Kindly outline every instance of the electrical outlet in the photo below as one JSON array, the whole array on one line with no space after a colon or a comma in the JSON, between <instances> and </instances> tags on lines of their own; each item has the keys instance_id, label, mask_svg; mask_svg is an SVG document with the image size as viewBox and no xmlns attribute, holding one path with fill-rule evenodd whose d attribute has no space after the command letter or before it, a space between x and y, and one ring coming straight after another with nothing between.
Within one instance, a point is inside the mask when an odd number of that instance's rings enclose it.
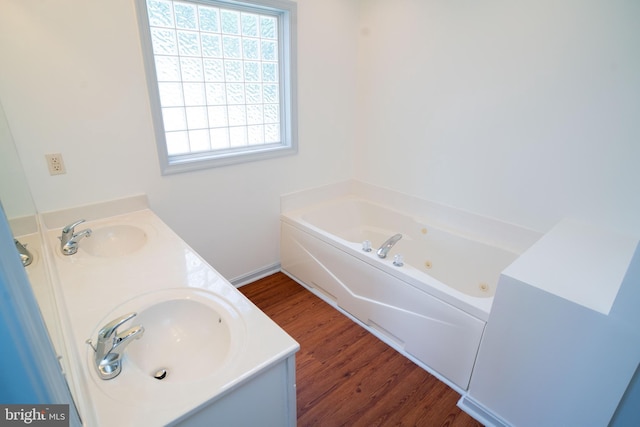
<instances>
[{"instance_id":1,"label":"electrical outlet","mask_svg":"<svg viewBox=\"0 0 640 427\"><path fill-rule=\"evenodd\" d=\"M53 154L46 154L45 156L50 174L51 175L65 174L66 171L61 153L55 153Z\"/></svg>"}]
</instances>

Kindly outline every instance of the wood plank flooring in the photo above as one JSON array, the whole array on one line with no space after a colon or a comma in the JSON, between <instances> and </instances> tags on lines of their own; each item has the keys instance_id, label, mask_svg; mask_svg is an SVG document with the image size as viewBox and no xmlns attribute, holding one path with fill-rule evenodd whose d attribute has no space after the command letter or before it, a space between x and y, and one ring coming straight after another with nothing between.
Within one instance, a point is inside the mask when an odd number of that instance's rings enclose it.
<instances>
[{"instance_id":1,"label":"wood plank flooring","mask_svg":"<svg viewBox=\"0 0 640 427\"><path fill-rule=\"evenodd\" d=\"M477 427L482 425L456 407L459 394L400 354L284 274L277 273L238 289L300 343L301 349L296 355L297 403L298 427L314 426L422 426Z\"/></svg>"}]
</instances>

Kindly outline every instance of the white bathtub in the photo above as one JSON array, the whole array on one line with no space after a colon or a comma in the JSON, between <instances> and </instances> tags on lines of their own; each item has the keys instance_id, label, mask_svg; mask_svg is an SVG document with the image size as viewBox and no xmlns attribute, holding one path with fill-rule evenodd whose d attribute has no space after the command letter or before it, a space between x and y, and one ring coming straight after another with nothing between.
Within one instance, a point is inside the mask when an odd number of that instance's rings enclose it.
<instances>
[{"instance_id":1,"label":"white bathtub","mask_svg":"<svg viewBox=\"0 0 640 427\"><path fill-rule=\"evenodd\" d=\"M490 310L500 272L518 256L517 252L469 238L440 224L431 223L358 196L348 195L281 212L281 261L283 271L335 306L349 314L386 342L459 391L467 389L479 345ZM384 259L380 259L375 251L386 239L397 233L404 235ZM405 265L398 267L392 263L396 254L403 255ZM363 240L371 241L373 249L370 253L362 250Z\"/></svg>"}]
</instances>

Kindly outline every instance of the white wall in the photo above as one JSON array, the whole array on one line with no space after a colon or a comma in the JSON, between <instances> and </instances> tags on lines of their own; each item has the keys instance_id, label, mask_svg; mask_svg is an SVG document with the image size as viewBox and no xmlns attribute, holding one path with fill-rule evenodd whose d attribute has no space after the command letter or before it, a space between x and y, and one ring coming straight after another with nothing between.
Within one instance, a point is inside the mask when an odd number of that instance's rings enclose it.
<instances>
[{"instance_id":1,"label":"white wall","mask_svg":"<svg viewBox=\"0 0 640 427\"><path fill-rule=\"evenodd\" d=\"M4 110L0 102L0 200L6 216L13 219L21 217L33 216L35 210L27 182L23 179L24 175L23 169L14 143L12 134L5 117Z\"/></svg>"},{"instance_id":2,"label":"white wall","mask_svg":"<svg viewBox=\"0 0 640 427\"><path fill-rule=\"evenodd\" d=\"M587 0L505 2L498 0L479 2L403 0L298 0L300 154L285 158L164 177L160 176L153 137L133 0L0 0L0 96L39 210L44 211L147 192L154 210L225 276L232 278L278 262L278 196L282 193L354 177L368 182L546 232L560 217L569 216L611 226L638 236L640 232L640 197L636 197L640 173L640 85L640 2ZM52 177L47 174L44 153L62 152L69 173Z\"/></svg>"},{"instance_id":3,"label":"white wall","mask_svg":"<svg viewBox=\"0 0 640 427\"><path fill-rule=\"evenodd\" d=\"M279 259L279 194L350 178L352 173L352 143L355 131L353 115L355 110L356 27L357 2L335 0L298 0L299 152L296 156L165 177L160 175L153 135L134 4L133 0L88 1L84 0L0 0L0 95L38 210L46 211L112 199L139 193L148 193L153 210L225 276L231 279L276 263ZM67 169L67 175L49 176L43 154L62 152ZM325 26L330 20L331 32Z\"/></svg>"},{"instance_id":4,"label":"white wall","mask_svg":"<svg viewBox=\"0 0 640 427\"><path fill-rule=\"evenodd\" d=\"M619 0L508 1L492 0L477 2L402 0L361 0L359 76L359 125L355 176L361 180L546 232L560 217L569 216L611 226L634 235L640 235L640 166L640 2Z\"/></svg>"}]
</instances>

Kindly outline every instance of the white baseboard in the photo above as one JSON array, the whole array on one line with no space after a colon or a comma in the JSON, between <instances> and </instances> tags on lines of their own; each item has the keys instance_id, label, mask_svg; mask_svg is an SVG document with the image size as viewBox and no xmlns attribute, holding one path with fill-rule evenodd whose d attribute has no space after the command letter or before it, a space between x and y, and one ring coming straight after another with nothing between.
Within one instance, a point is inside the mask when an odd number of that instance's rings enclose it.
<instances>
[{"instance_id":1,"label":"white baseboard","mask_svg":"<svg viewBox=\"0 0 640 427\"><path fill-rule=\"evenodd\" d=\"M511 427L508 423L498 417L489 410L464 393L457 404L458 407L475 419L487 427Z\"/></svg>"},{"instance_id":2,"label":"white baseboard","mask_svg":"<svg viewBox=\"0 0 640 427\"><path fill-rule=\"evenodd\" d=\"M281 267L280 263L276 263L245 274L237 277L231 280L230 279L230 283L237 288L278 272L281 271Z\"/></svg>"}]
</instances>

